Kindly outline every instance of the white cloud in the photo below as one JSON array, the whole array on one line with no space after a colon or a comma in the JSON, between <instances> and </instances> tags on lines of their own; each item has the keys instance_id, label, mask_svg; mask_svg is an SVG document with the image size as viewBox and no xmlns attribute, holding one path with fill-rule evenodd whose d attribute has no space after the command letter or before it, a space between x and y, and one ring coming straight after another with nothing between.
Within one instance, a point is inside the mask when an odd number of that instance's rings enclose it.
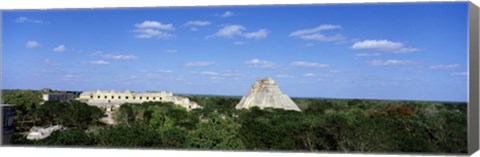
<instances>
[{"instance_id":1,"label":"white cloud","mask_svg":"<svg viewBox=\"0 0 480 157\"><path fill-rule=\"evenodd\" d=\"M255 32L244 33L243 36L247 38L252 38L257 39L266 38L268 35L269 31L266 29L261 29Z\"/></svg>"},{"instance_id":2,"label":"white cloud","mask_svg":"<svg viewBox=\"0 0 480 157\"><path fill-rule=\"evenodd\" d=\"M327 36L323 34L317 33L316 34L312 34L304 35L300 36L299 38L306 40L313 40L325 42L336 41L340 41L344 39L344 37L340 34L336 34L332 36Z\"/></svg>"},{"instance_id":3,"label":"white cloud","mask_svg":"<svg viewBox=\"0 0 480 157\"><path fill-rule=\"evenodd\" d=\"M30 23L41 24L45 23L44 21L40 20L31 19L26 17L20 17L16 19L15 22L18 23Z\"/></svg>"},{"instance_id":4,"label":"white cloud","mask_svg":"<svg viewBox=\"0 0 480 157\"><path fill-rule=\"evenodd\" d=\"M106 59L117 60L133 60L137 58L135 55L119 55L107 54L102 56Z\"/></svg>"},{"instance_id":5,"label":"white cloud","mask_svg":"<svg viewBox=\"0 0 480 157\"><path fill-rule=\"evenodd\" d=\"M313 77L317 75L313 73L312 73L305 73L304 76L307 77Z\"/></svg>"},{"instance_id":6,"label":"white cloud","mask_svg":"<svg viewBox=\"0 0 480 157\"><path fill-rule=\"evenodd\" d=\"M25 45L26 48L35 48L40 46L40 44L36 41L28 41Z\"/></svg>"},{"instance_id":7,"label":"white cloud","mask_svg":"<svg viewBox=\"0 0 480 157\"><path fill-rule=\"evenodd\" d=\"M380 56L382 54L378 53L358 53L354 56L361 57L377 56Z\"/></svg>"},{"instance_id":8,"label":"white cloud","mask_svg":"<svg viewBox=\"0 0 480 157\"><path fill-rule=\"evenodd\" d=\"M398 42L394 42L386 40L363 40L365 41L361 41L354 43L355 44L351 47L354 49L370 49L387 50L396 50L401 48L405 45L402 43Z\"/></svg>"},{"instance_id":9,"label":"white cloud","mask_svg":"<svg viewBox=\"0 0 480 157\"><path fill-rule=\"evenodd\" d=\"M457 64L445 64L443 65L433 65L429 67L430 69L435 70L449 70L454 69L460 66Z\"/></svg>"},{"instance_id":10,"label":"white cloud","mask_svg":"<svg viewBox=\"0 0 480 157\"><path fill-rule=\"evenodd\" d=\"M408 53L420 51L422 49L414 48L401 48L401 49L394 51L397 53Z\"/></svg>"},{"instance_id":11,"label":"white cloud","mask_svg":"<svg viewBox=\"0 0 480 157\"><path fill-rule=\"evenodd\" d=\"M274 62L272 62L264 60L257 59L254 59L246 61L244 63L251 66L255 67L268 68L273 68L277 66Z\"/></svg>"},{"instance_id":12,"label":"white cloud","mask_svg":"<svg viewBox=\"0 0 480 157\"><path fill-rule=\"evenodd\" d=\"M221 17L225 18L230 17L236 14L234 14L234 13L230 11L227 11L222 14L217 14L215 15Z\"/></svg>"},{"instance_id":13,"label":"white cloud","mask_svg":"<svg viewBox=\"0 0 480 157\"><path fill-rule=\"evenodd\" d=\"M219 74L215 72L207 71L200 71L202 72L198 72L198 74L212 76L218 76Z\"/></svg>"},{"instance_id":14,"label":"white cloud","mask_svg":"<svg viewBox=\"0 0 480 157\"><path fill-rule=\"evenodd\" d=\"M468 72L453 72L455 73L451 73L451 75L458 76L468 76Z\"/></svg>"},{"instance_id":15,"label":"white cloud","mask_svg":"<svg viewBox=\"0 0 480 157\"><path fill-rule=\"evenodd\" d=\"M198 28L196 27L201 26L207 26L211 24L209 21L200 21L196 20L198 21L189 21L184 24L184 26L189 27L190 27L190 30L193 31L198 31Z\"/></svg>"},{"instance_id":16,"label":"white cloud","mask_svg":"<svg viewBox=\"0 0 480 157\"><path fill-rule=\"evenodd\" d=\"M391 51L397 53L409 53L419 51L421 50L417 48L405 47L405 44L404 44L400 42L395 42L387 40L364 40L362 41L358 41L353 44L351 48L354 49L370 49L384 51Z\"/></svg>"},{"instance_id":17,"label":"white cloud","mask_svg":"<svg viewBox=\"0 0 480 157\"><path fill-rule=\"evenodd\" d=\"M155 38L160 39L170 39L176 36L170 33L165 32L154 29L135 29L137 30L133 30L133 32L137 32L137 35L135 35L136 38L145 39Z\"/></svg>"},{"instance_id":18,"label":"white cloud","mask_svg":"<svg viewBox=\"0 0 480 157\"><path fill-rule=\"evenodd\" d=\"M276 75L277 78L293 78L295 77L291 75L287 75L281 74L280 75Z\"/></svg>"},{"instance_id":19,"label":"white cloud","mask_svg":"<svg viewBox=\"0 0 480 157\"><path fill-rule=\"evenodd\" d=\"M162 24L161 22L153 21L149 21L147 20L142 23L140 23L133 25L138 29L136 29L132 31L137 33L134 37L142 39L148 39L152 38L161 39L170 39L176 36L172 34L164 31L171 31L175 30L175 29L172 24Z\"/></svg>"},{"instance_id":20,"label":"white cloud","mask_svg":"<svg viewBox=\"0 0 480 157\"><path fill-rule=\"evenodd\" d=\"M107 65L111 63L103 60L97 60L99 61L94 61L90 62L91 64L98 65Z\"/></svg>"},{"instance_id":21,"label":"white cloud","mask_svg":"<svg viewBox=\"0 0 480 157\"><path fill-rule=\"evenodd\" d=\"M290 36L299 36L309 34L315 33L325 30L339 29L342 28L341 26L337 25L321 25L319 26L314 28L308 29L304 29L295 31L290 34Z\"/></svg>"},{"instance_id":22,"label":"white cloud","mask_svg":"<svg viewBox=\"0 0 480 157\"><path fill-rule=\"evenodd\" d=\"M326 68L330 66L327 64L323 64L312 62L298 61L294 61L296 62L293 62L289 65L299 67L318 68Z\"/></svg>"},{"instance_id":23,"label":"white cloud","mask_svg":"<svg viewBox=\"0 0 480 157\"><path fill-rule=\"evenodd\" d=\"M207 26L211 24L209 21L189 21L185 23L184 26Z\"/></svg>"},{"instance_id":24,"label":"white cloud","mask_svg":"<svg viewBox=\"0 0 480 157\"><path fill-rule=\"evenodd\" d=\"M341 41L345 39L346 38L342 35L337 33L338 34L332 35L326 35L321 31L330 30L341 29L342 27L338 25L320 25L320 26L313 28L307 29L303 29L292 32L289 36L291 37L298 38L305 40L314 40L324 42L337 41Z\"/></svg>"},{"instance_id":25,"label":"white cloud","mask_svg":"<svg viewBox=\"0 0 480 157\"><path fill-rule=\"evenodd\" d=\"M242 33L242 31L246 30L246 28L240 25L228 25L226 26L225 26L216 32L213 36L219 37L230 38L237 35L241 35Z\"/></svg>"},{"instance_id":26,"label":"white cloud","mask_svg":"<svg viewBox=\"0 0 480 157\"><path fill-rule=\"evenodd\" d=\"M137 56L133 55L119 54L112 54L104 53L100 51L96 51L98 52L92 53L93 56L99 56L105 59L114 60L132 60L137 59Z\"/></svg>"},{"instance_id":27,"label":"white cloud","mask_svg":"<svg viewBox=\"0 0 480 157\"><path fill-rule=\"evenodd\" d=\"M210 36L207 36L207 38L212 37L216 37L231 38L235 36L242 36L246 38L260 39L265 38L267 37L270 32L266 29L261 29L255 32L245 32L246 30L245 26L233 24L235 25L227 25L218 30L216 33Z\"/></svg>"},{"instance_id":28,"label":"white cloud","mask_svg":"<svg viewBox=\"0 0 480 157\"><path fill-rule=\"evenodd\" d=\"M367 61L367 65L368 64L372 66L386 66L403 65L411 65L416 63L416 62L408 60L399 60L391 59L389 60L373 60Z\"/></svg>"},{"instance_id":29,"label":"white cloud","mask_svg":"<svg viewBox=\"0 0 480 157\"><path fill-rule=\"evenodd\" d=\"M207 61L196 61L194 62L189 62L185 64L185 66L190 67L205 67L210 66L214 64L215 64L215 62Z\"/></svg>"},{"instance_id":30,"label":"white cloud","mask_svg":"<svg viewBox=\"0 0 480 157\"><path fill-rule=\"evenodd\" d=\"M53 51L58 52L64 52L66 49L64 45L59 45L59 46L54 48Z\"/></svg>"},{"instance_id":31,"label":"white cloud","mask_svg":"<svg viewBox=\"0 0 480 157\"><path fill-rule=\"evenodd\" d=\"M155 21L151 21L147 20L142 23L135 24L135 28L136 27L140 29L145 29L150 28L162 30L175 30L175 29L172 24L162 24L161 22Z\"/></svg>"}]
</instances>

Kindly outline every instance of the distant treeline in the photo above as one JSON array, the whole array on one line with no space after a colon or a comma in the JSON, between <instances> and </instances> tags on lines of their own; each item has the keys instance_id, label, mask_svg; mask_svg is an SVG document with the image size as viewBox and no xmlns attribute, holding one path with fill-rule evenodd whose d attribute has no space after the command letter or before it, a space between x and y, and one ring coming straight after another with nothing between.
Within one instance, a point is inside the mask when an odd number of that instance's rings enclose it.
<instances>
[{"instance_id":1,"label":"distant treeline","mask_svg":"<svg viewBox=\"0 0 480 157\"><path fill-rule=\"evenodd\" d=\"M113 115L118 124L114 125L105 125L98 122L98 118L103 114L101 110L77 101L63 102L47 102L40 106L40 93L33 91L10 91L3 93L5 103L17 104L17 116L15 121L18 131L25 131L34 125L40 125L61 124L69 129L55 132L48 138L37 141L29 141L25 139L25 135L17 134L14 138L14 144L96 147L134 147L176 149L252 150L261 151L313 151L346 152L371 152L450 153L467 153L467 103L452 103L413 101L396 101L351 99L347 100L331 99L293 99L303 112L288 111L270 108L262 110L255 107L250 109L236 110L235 105L240 101L240 97L202 96L187 96L192 100L202 105L203 109L195 109L188 111L184 108L171 103L149 102L141 104L123 104Z\"/></svg>"}]
</instances>

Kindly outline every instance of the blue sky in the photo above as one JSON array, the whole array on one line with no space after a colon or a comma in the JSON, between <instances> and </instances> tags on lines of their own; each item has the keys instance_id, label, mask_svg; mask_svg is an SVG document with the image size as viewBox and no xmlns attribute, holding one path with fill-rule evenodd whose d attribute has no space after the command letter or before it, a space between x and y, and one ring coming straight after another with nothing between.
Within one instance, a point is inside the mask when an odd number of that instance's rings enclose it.
<instances>
[{"instance_id":1,"label":"blue sky","mask_svg":"<svg viewBox=\"0 0 480 157\"><path fill-rule=\"evenodd\" d=\"M149 90L179 93L229 95L244 95L258 77L272 77L283 92L294 97L362 98L455 101L467 101L468 2L454 3L375 4L361 5L357 4L294 6L193 7L117 9L46 10L12 11L2 11L3 44L2 63L2 81L4 89L34 89L49 88L63 90L123 90L144 91Z\"/></svg>"}]
</instances>

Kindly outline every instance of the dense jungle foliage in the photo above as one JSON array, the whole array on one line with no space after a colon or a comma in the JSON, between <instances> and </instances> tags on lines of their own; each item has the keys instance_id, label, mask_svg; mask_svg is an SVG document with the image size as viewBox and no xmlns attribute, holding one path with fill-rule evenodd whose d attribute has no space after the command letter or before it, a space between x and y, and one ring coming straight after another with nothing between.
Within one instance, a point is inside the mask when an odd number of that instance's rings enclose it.
<instances>
[{"instance_id":1,"label":"dense jungle foliage","mask_svg":"<svg viewBox=\"0 0 480 157\"><path fill-rule=\"evenodd\" d=\"M259 151L327 151L350 152L402 152L467 153L467 103L459 103L410 101L369 100L351 99L293 99L303 112L290 111L268 108L263 110L256 108L236 110L235 105L240 101L240 97L202 96L188 96L191 100L200 104L204 108L188 111L182 107L171 103L147 102L140 104L124 104L112 114L118 125L108 125L102 124L97 120L104 114L102 110L77 101L61 102L46 102L40 106L41 94L36 91L19 90L3 92L4 103L17 105L17 114L15 121L17 133L14 137L13 144L18 145L32 145L98 147L131 147L174 149L252 150ZM46 139L35 141L26 140L24 132L33 126L46 126L60 123L68 129L54 132Z\"/></svg>"}]
</instances>

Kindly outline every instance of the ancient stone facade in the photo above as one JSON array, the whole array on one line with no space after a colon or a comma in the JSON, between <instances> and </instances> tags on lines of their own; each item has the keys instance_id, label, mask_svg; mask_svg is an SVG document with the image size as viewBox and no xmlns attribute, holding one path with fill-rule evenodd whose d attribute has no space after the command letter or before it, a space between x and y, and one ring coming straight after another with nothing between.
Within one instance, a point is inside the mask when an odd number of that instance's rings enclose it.
<instances>
[{"instance_id":1,"label":"ancient stone facade","mask_svg":"<svg viewBox=\"0 0 480 157\"><path fill-rule=\"evenodd\" d=\"M285 94L281 92L278 86L273 79L269 78L261 78L257 79L254 85L252 85L250 92L243 96L239 104L237 104L236 109L249 108L256 106L261 109L269 107L282 109L286 110L290 110L301 111L296 104L292 101L290 97Z\"/></svg>"},{"instance_id":2,"label":"ancient stone facade","mask_svg":"<svg viewBox=\"0 0 480 157\"><path fill-rule=\"evenodd\" d=\"M188 98L178 96L174 96L172 92L148 92L140 93L132 92L128 90L122 92L113 90L109 91L104 91L99 90L95 91L88 91L81 93L78 99L80 101L87 103L87 104L108 109L118 107L122 104L127 103L141 103L150 101L155 102L171 102L177 105L180 105L184 107L188 110L201 107L195 102L190 101Z\"/></svg>"}]
</instances>

